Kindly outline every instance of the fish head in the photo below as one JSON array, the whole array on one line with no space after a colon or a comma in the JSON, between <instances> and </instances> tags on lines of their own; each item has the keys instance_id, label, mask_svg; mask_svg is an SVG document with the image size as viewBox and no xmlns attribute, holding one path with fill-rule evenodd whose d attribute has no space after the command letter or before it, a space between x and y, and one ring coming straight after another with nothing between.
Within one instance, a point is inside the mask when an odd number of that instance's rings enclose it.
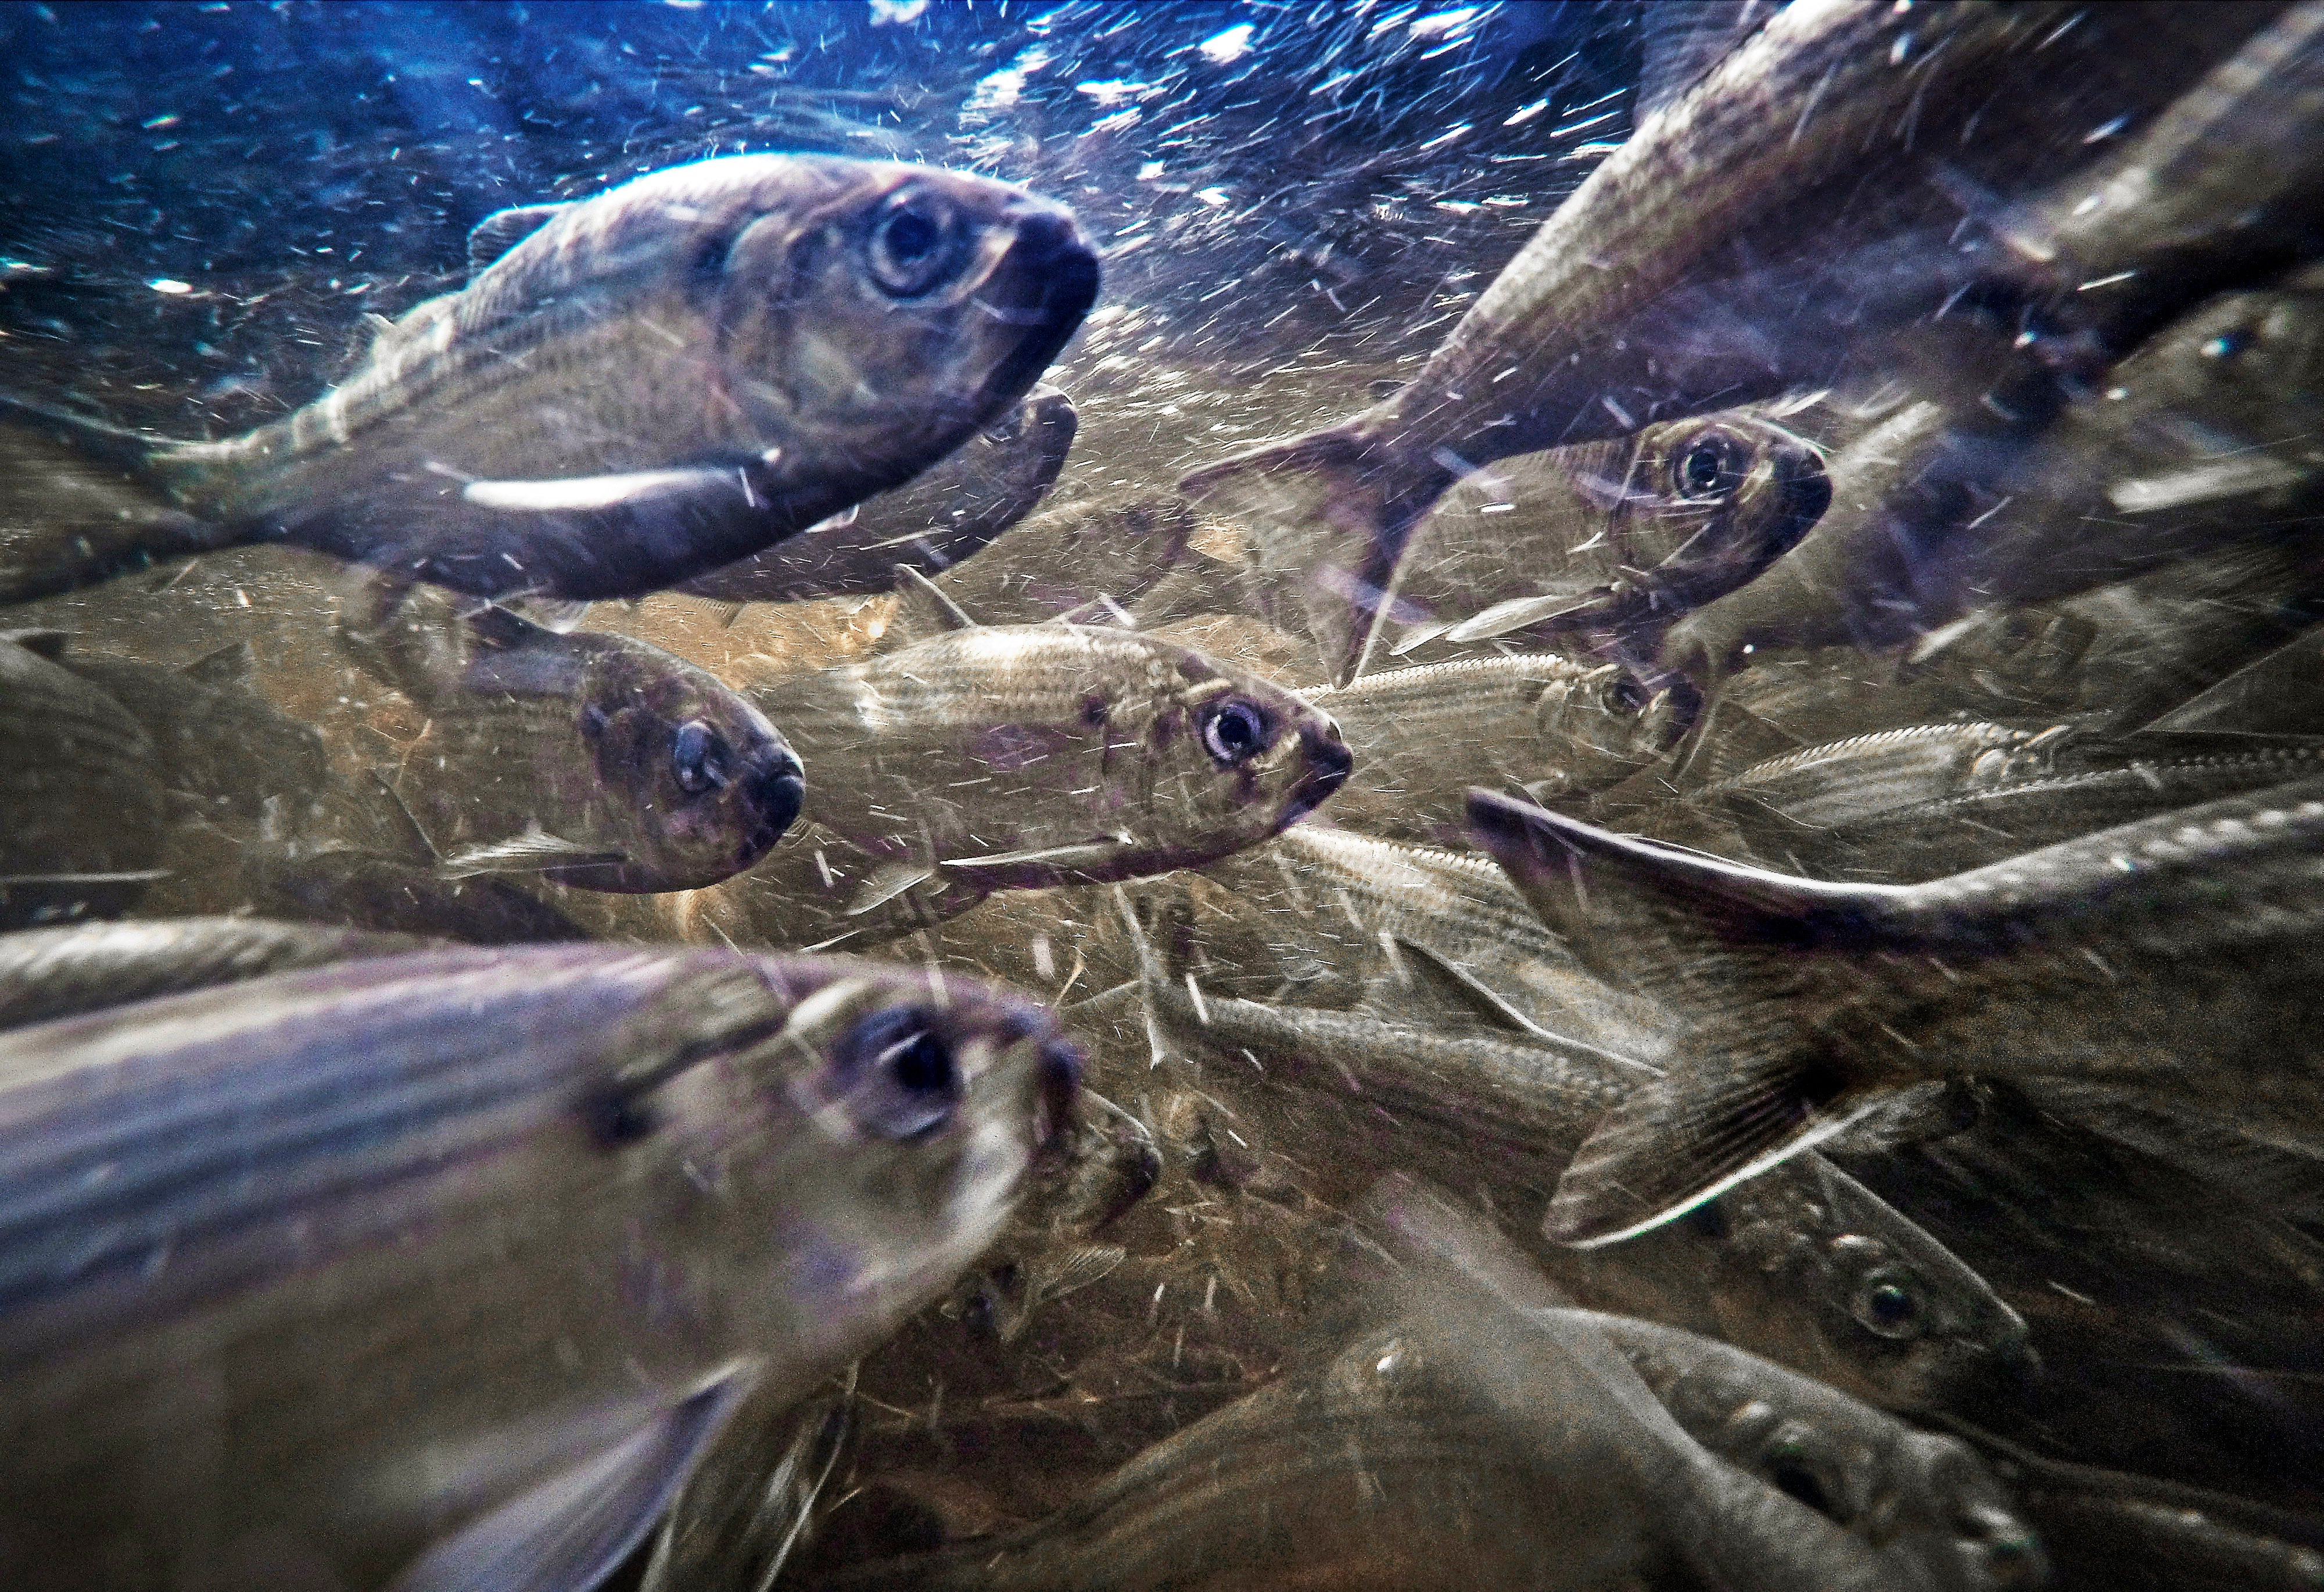
<instances>
[{"instance_id":1,"label":"fish head","mask_svg":"<svg viewBox=\"0 0 2324 1592\"><path fill-rule=\"evenodd\" d=\"M1556 672L1546 684L1535 708L1536 735L1542 744L1560 748L1563 755L1549 768L1539 794L1593 791L1659 758L1674 744L1685 725L1671 688L1657 689L1628 667L1609 663L1587 668L1578 665Z\"/></svg>"},{"instance_id":2,"label":"fish head","mask_svg":"<svg viewBox=\"0 0 2324 1592\"><path fill-rule=\"evenodd\" d=\"M1802 1156L1752 1182L1728 1191L1689 1223L1717 1222L1725 1242L1751 1253L1784 1297L1805 1308L1788 1311L1784 1344L1758 1350L1885 1408L1956 1412L2023 1386L2039 1369L2024 1320L1980 1276L1936 1239L1865 1187L1819 1156Z\"/></svg>"},{"instance_id":3,"label":"fish head","mask_svg":"<svg viewBox=\"0 0 2324 1592\"><path fill-rule=\"evenodd\" d=\"M1729 584L1739 584L1798 542L1818 521L1831 502L1831 488L1820 449L1791 431L1747 412L1738 411L1650 425L1638 434L1620 526L1625 564L1637 570L1731 571Z\"/></svg>"},{"instance_id":4,"label":"fish head","mask_svg":"<svg viewBox=\"0 0 2324 1592\"><path fill-rule=\"evenodd\" d=\"M1080 324L1100 285L1098 259L1069 211L1007 182L920 166L802 156L769 168L762 192L714 244L719 382L779 488L785 478L848 474L868 493L895 486L1009 415Z\"/></svg>"},{"instance_id":5,"label":"fish head","mask_svg":"<svg viewBox=\"0 0 2324 1592\"><path fill-rule=\"evenodd\" d=\"M1093 699L1092 712L1102 713L1107 735L1105 773L1108 804L1148 852L1142 872L1159 872L1213 861L1267 840L1314 810L1347 779L1355 760L1334 720L1296 693L1190 649L1130 636L1109 671L1108 689Z\"/></svg>"},{"instance_id":6,"label":"fish head","mask_svg":"<svg viewBox=\"0 0 2324 1592\"><path fill-rule=\"evenodd\" d=\"M756 863L798 816L805 791L801 761L761 711L705 671L640 642L606 649L593 662L577 701L577 730L595 768L596 833L624 853L625 860L556 870L559 882L587 889L645 893L696 888L718 883Z\"/></svg>"},{"instance_id":7,"label":"fish head","mask_svg":"<svg viewBox=\"0 0 2324 1592\"><path fill-rule=\"evenodd\" d=\"M892 1322L948 1287L998 1237L1032 1173L1063 1153L1074 1137L1080 1058L1046 1009L1002 989L954 976L844 958L752 956L750 964L792 1003L778 1031L725 1060L715 1076L694 1080L706 1127L696 1171L716 1190L717 1221L773 1229L777 1266L731 1280L740 1297L769 1285L804 1311L809 1337L869 1318Z\"/></svg>"}]
</instances>

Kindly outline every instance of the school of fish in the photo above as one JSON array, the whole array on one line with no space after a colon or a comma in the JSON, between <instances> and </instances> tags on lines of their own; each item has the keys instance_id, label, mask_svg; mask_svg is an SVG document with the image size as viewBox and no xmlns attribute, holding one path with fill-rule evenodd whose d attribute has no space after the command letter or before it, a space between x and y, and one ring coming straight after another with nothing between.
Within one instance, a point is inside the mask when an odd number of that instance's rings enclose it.
<instances>
[{"instance_id":1,"label":"school of fish","mask_svg":"<svg viewBox=\"0 0 2324 1592\"><path fill-rule=\"evenodd\" d=\"M383 317L337 385L239 437L163 438L0 361L0 1578L29 1592L770 1592L773 1587L1984 1592L2324 1587L2324 0L2083 6L2034 0L1659 0L1607 10L1634 43L1628 128L1443 331L1415 332L1331 424L1254 446L1139 447L1074 339L1105 321L1100 191L842 154L715 153L474 220L461 285Z\"/></svg>"}]
</instances>

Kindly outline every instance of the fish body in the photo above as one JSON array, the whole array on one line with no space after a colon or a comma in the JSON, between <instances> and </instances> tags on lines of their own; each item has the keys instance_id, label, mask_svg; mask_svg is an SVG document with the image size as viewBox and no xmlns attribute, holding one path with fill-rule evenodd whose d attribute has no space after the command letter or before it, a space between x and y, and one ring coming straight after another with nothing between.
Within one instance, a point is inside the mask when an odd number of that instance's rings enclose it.
<instances>
[{"instance_id":1,"label":"fish body","mask_svg":"<svg viewBox=\"0 0 2324 1592\"><path fill-rule=\"evenodd\" d=\"M1016 408L906 483L756 554L675 586L687 594L729 602L788 602L891 590L901 565L935 575L976 553L1029 513L1054 483L1074 437L1078 418L1070 399L1055 388L1040 384L1026 394Z\"/></svg>"},{"instance_id":2,"label":"fish body","mask_svg":"<svg viewBox=\"0 0 2324 1592\"><path fill-rule=\"evenodd\" d=\"M1206 862L1274 835L1325 800L1347 778L1352 760L1331 719L1292 693L1184 649L1119 630L1041 625L957 629L862 663L745 685L745 693L776 722L818 772L807 796L806 816L894 866L895 893L958 883L979 891L1111 881Z\"/></svg>"},{"instance_id":3,"label":"fish body","mask_svg":"<svg viewBox=\"0 0 2324 1592\"><path fill-rule=\"evenodd\" d=\"M136 1001L265 976L273 972L427 948L429 942L416 936L361 932L250 917L201 917L131 922L79 924L17 931L0 938L0 1029L11 1029Z\"/></svg>"},{"instance_id":4,"label":"fish body","mask_svg":"<svg viewBox=\"0 0 2324 1592\"><path fill-rule=\"evenodd\" d=\"M1883 1095L1929 1078L1978 1075L2020 1082L2036 1096L2046 1075L2126 1095L2143 1106L2314 1156L2319 1100L2313 1016L2317 835L2324 831L2324 782L2310 779L2104 830L1969 872L1915 885L1844 885L1799 879L1621 837L1480 791L1471 800L1472 823L1528 899L1605 977L1646 983L1694 1022L1665 1076L1625 1100L1569 1166L1547 1222L1554 1238L1600 1242L1653 1224L1838 1129Z\"/></svg>"},{"instance_id":5,"label":"fish body","mask_svg":"<svg viewBox=\"0 0 2324 1592\"><path fill-rule=\"evenodd\" d=\"M1098 265L1068 212L999 181L920 167L815 156L747 155L710 160L646 175L586 201L499 213L472 235L469 285L422 304L381 331L364 363L334 391L289 418L225 443L157 443L17 403L20 417L109 458L164 492L172 509L212 527L207 546L278 538L475 594L579 600L639 595L737 560L903 482L1009 414L1077 325L1097 291ZM152 547L151 529L131 521L116 536L29 538L11 552L4 591L12 600L69 589L186 546Z\"/></svg>"},{"instance_id":6,"label":"fish body","mask_svg":"<svg viewBox=\"0 0 2324 1592\"><path fill-rule=\"evenodd\" d=\"M981 625L1032 624L1056 618L1084 619L1093 624L1115 622L1105 604L1126 610L1179 564L1203 519L1189 504L1173 496L1137 495L1045 506L999 540L936 577L933 584L961 612ZM939 627L908 603L881 638L881 650L890 650L935 633Z\"/></svg>"},{"instance_id":7,"label":"fish body","mask_svg":"<svg viewBox=\"0 0 2324 1592\"><path fill-rule=\"evenodd\" d=\"M1571 638L1609 655L1651 658L1664 630L1685 613L1749 581L1810 532L1830 503L1831 490L1821 449L1766 411L1740 409L1644 427L1633 438L1575 445L1502 461L1452 487L1415 529L1395 587L1398 601L1427 615L1397 640L1399 654L1437 640L1462 643L1516 636Z\"/></svg>"},{"instance_id":8,"label":"fish body","mask_svg":"<svg viewBox=\"0 0 2324 1592\"><path fill-rule=\"evenodd\" d=\"M14 927L83 916L115 915L134 902L152 876L164 813L164 786L152 738L136 717L108 693L26 646L0 640L0 927Z\"/></svg>"},{"instance_id":9,"label":"fish body","mask_svg":"<svg viewBox=\"0 0 2324 1592\"><path fill-rule=\"evenodd\" d=\"M1072 1064L1033 1008L971 986L845 962L593 946L425 952L296 972L15 1031L0 1043L11 1215L0 1257L7 1479L0 1544L11 1584L31 1587L591 1586L637 1541L739 1398L804 1394L940 1288L988 1241L1071 1092Z\"/></svg>"},{"instance_id":10,"label":"fish body","mask_svg":"<svg viewBox=\"0 0 2324 1592\"><path fill-rule=\"evenodd\" d=\"M196 816L257 819L272 798L301 809L319 797L329 782L328 758L318 732L279 710L248 686L253 657L246 644L235 644L177 668L62 648L55 660L112 695L137 718L155 745L164 787L174 805Z\"/></svg>"},{"instance_id":11,"label":"fish body","mask_svg":"<svg viewBox=\"0 0 2324 1592\"><path fill-rule=\"evenodd\" d=\"M447 880L434 862L359 849L334 847L313 851L263 841L244 849L238 887L248 907L268 916L322 925L451 940L475 945L504 945L576 940L589 937L567 914L506 878L482 874Z\"/></svg>"},{"instance_id":12,"label":"fish body","mask_svg":"<svg viewBox=\"0 0 2324 1592\"><path fill-rule=\"evenodd\" d=\"M2015 603L2045 601L2128 579L2235 542L2301 543L2324 486L2324 464L2303 439L2324 370L2324 293L2305 275L2276 288L2218 296L2156 333L2039 430L2002 426L1975 404L1913 403L1842 452L1831 465L1838 506L1764 576L1683 621L1669 635L1669 661L1701 671L1730 666L1746 648L1828 644L1888 645L1937 630L1997 595Z\"/></svg>"},{"instance_id":13,"label":"fish body","mask_svg":"<svg viewBox=\"0 0 2324 1592\"><path fill-rule=\"evenodd\" d=\"M1759 857L1796 867L1909 882L1969 870L2079 836L2222 797L2297 782L2324 772L2324 741L2251 736L2153 733L2115 737L2080 733L2067 725L2035 730L1961 722L1886 732L1780 758L1705 788L1693 800L1723 807Z\"/></svg>"},{"instance_id":14,"label":"fish body","mask_svg":"<svg viewBox=\"0 0 2324 1592\"><path fill-rule=\"evenodd\" d=\"M1593 665L1554 653L1455 660L1363 676L1343 686L1307 688L1302 695L1337 721L1359 765L1331 809L1335 821L1390 838L1432 842L1462 838L1462 795L1469 787L1532 790L1544 796L1583 796L1618 782L1663 757L1682 728L1674 701L1615 664Z\"/></svg>"},{"instance_id":15,"label":"fish body","mask_svg":"<svg viewBox=\"0 0 2324 1592\"><path fill-rule=\"evenodd\" d=\"M440 626L407 611L391 618L365 655L428 715L428 730L403 760L399 789L447 878L500 871L537 872L576 888L632 893L696 888L735 875L760 859L798 815L804 776L797 755L758 708L705 671L641 640L601 632L556 634L496 607Z\"/></svg>"}]
</instances>

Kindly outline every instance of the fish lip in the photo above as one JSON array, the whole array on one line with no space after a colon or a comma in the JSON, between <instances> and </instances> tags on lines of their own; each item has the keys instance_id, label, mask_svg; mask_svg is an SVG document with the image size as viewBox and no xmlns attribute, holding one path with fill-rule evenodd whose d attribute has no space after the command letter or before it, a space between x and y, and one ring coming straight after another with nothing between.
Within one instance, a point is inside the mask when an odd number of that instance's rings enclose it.
<instances>
[{"instance_id":1,"label":"fish lip","mask_svg":"<svg viewBox=\"0 0 2324 1592\"><path fill-rule=\"evenodd\" d=\"M784 756L765 762L750 774L748 797L760 820L743 839L737 856L745 868L766 852L794 824L803 808L805 789L803 768L795 758Z\"/></svg>"},{"instance_id":2,"label":"fish lip","mask_svg":"<svg viewBox=\"0 0 2324 1592\"><path fill-rule=\"evenodd\" d=\"M1327 718L1321 726L1303 725L1300 731L1302 750L1311 767L1295 787L1286 809L1286 824L1295 823L1314 810L1342 786L1353 771L1354 755L1341 739L1337 725Z\"/></svg>"},{"instance_id":3,"label":"fish lip","mask_svg":"<svg viewBox=\"0 0 2324 1592\"><path fill-rule=\"evenodd\" d=\"M987 419L1024 397L1078 327L1095 301L1102 280L1100 262L1068 211L1047 206L1024 212L1015 223L1016 236L1001 263L1004 270L1035 285L1038 296L1032 305L1008 307L1031 315L1016 345L982 384L978 399Z\"/></svg>"},{"instance_id":4,"label":"fish lip","mask_svg":"<svg viewBox=\"0 0 2324 1592\"><path fill-rule=\"evenodd\" d=\"M1045 1163L1067 1155L1075 1123L1074 1106L1084 1065L1079 1048L1062 1036L1050 1036L1041 1042L1037 1063L1038 1071L1035 1159Z\"/></svg>"}]
</instances>

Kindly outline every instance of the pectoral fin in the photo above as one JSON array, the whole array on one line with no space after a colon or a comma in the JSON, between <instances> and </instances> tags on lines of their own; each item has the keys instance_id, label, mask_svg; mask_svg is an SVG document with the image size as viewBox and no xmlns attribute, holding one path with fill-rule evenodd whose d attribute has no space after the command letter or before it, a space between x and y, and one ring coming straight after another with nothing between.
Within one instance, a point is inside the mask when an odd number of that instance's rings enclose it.
<instances>
[{"instance_id":1,"label":"pectoral fin","mask_svg":"<svg viewBox=\"0 0 2324 1592\"><path fill-rule=\"evenodd\" d=\"M1444 631L1445 639L1457 644L1489 640L1570 613L1577 613L1603 604L1607 594L1602 587L1582 591L1552 592L1495 603Z\"/></svg>"},{"instance_id":2,"label":"pectoral fin","mask_svg":"<svg viewBox=\"0 0 2324 1592\"><path fill-rule=\"evenodd\" d=\"M497 604L542 630L559 635L568 634L577 629L593 604L590 601L525 596L499 598Z\"/></svg>"},{"instance_id":3,"label":"pectoral fin","mask_svg":"<svg viewBox=\"0 0 2324 1592\"><path fill-rule=\"evenodd\" d=\"M589 476L527 480L470 480L462 484L462 499L479 507L521 512L586 512L669 503L686 499L734 499L759 502L742 465L690 467Z\"/></svg>"},{"instance_id":4,"label":"pectoral fin","mask_svg":"<svg viewBox=\"0 0 2324 1592\"><path fill-rule=\"evenodd\" d=\"M1129 835L1112 835L1059 846L973 856L944 859L945 869L968 872L1038 866L1066 872L1084 872L1106 868L1135 846Z\"/></svg>"},{"instance_id":5,"label":"pectoral fin","mask_svg":"<svg viewBox=\"0 0 2324 1592\"><path fill-rule=\"evenodd\" d=\"M844 916L859 916L871 912L936 876L939 870L935 865L922 862L888 864L874 871L843 910Z\"/></svg>"},{"instance_id":6,"label":"pectoral fin","mask_svg":"<svg viewBox=\"0 0 2324 1592\"><path fill-rule=\"evenodd\" d=\"M560 202L538 205L509 207L490 214L475 225L467 236L466 249L470 278L482 271L567 207Z\"/></svg>"},{"instance_id":7,"label":"pectoral fin","mask_svg":"<svg viewBox=\"0 0 2324 1592\"><path fill-rule=\"evenodd\" d=\"M189 678L213 687L240 686L247 684L254 671L254 660L253 649L248 641L235 641L205 654L182 667L180 672Z\"/></svg>"},{"instance_id":8,"label":"pectoral fin","mask_svg":"<svg viewBox=\"0 0 2324 1592\"><path fill-rule=\"evenodd\" d=\"M608 1449L584 1458L425 1552L392 1583L392 1592L589 1592L616 1569L651 1527L756 1378L753 1368L738 1364Z\"/></svg>"},{"instance_id":9,"label":"pectoral fin","mask_svg":"<svg viewBox=\"0 0 2324 1592\"><path fill-rule=\"evenodd\" d=\"M486 874L539 872L570 867L622 863L629 860L625 852L568 840L535 828L507 840L468 847L441 858L435 870L436 877L449 881Z\"/></svg>"}]
</instances>

